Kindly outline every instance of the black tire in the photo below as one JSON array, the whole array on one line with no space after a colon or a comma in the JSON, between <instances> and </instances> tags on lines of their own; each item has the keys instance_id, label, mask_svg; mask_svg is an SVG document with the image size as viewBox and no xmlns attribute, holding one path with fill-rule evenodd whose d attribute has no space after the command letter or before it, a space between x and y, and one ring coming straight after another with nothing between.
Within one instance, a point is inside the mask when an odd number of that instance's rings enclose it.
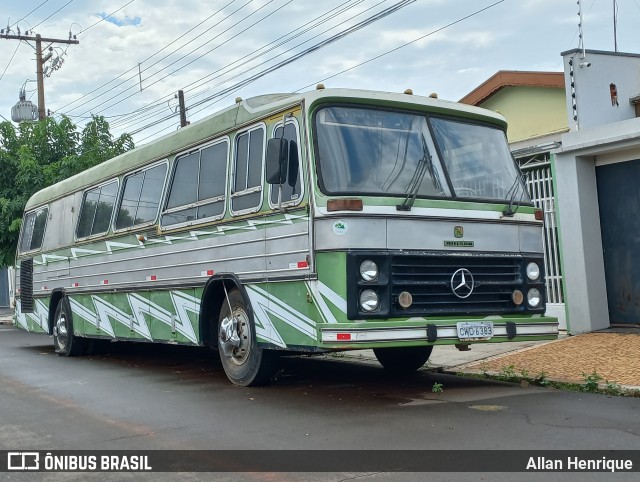
<instances>
[{"instance_id":1,"label":"black tire","mask_svg":"<svg viewBox=\"0 0 640 482\"><path fill-rule=\"evenodd\" d=\"M391 348L374 348L373 350L376 357L380 363L385 369L395 373L407 373L414 372L425 364L429 358L434 347L430 345L428 346L405 347Z\"/></svg>"},{"instance_id":2,"label":"black tire","mask_svg":"<svg viewBox=\"0 0 640 482\"><path fill-rule=\"evenodd\" d=\"M253 315L239 289L230 289L228 293L229 303L225 297L221 308L217 325L217 345L224 370L231 383L241 386L252 386L263 385L269 382L275 372L277 356L271 351L257 347Z\"/></svg>"},{"instance_id":3,"label":"black tire","mask_svg":"<svg viewBox=\"0 0 640 482\"><path fill-rule=\"evenodd\" d=\"M55 313L53 323L53 334L55 353L61 356L77 356L84 353L86 346L86 339L81 337L75 336L73 328L73 324L71 312L68 301L65 297L59 300Z\"/></svg>"}]
</instances>

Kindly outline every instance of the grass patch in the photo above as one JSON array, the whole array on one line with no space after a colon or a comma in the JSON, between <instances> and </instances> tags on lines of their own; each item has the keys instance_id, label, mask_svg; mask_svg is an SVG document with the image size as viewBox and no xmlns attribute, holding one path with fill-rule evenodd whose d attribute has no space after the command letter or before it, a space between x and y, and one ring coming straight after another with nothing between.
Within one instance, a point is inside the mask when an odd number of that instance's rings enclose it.
<instances>
[{"instance_id":1,"label":"grass patch","mask_svg":"<svg viewBox=\"0 0 640 482\"><path fill-rule=\"evenodd\" d=\"M550 380L545 372L541 372L535 375L531 375L529 371L525 369L517 369L515 365L504 366L498 373L490 373L485 366L480 366L482 374L470 374L458 371L457 375L466 377L490 379L512 383L520 383L525 382L531 385L571 391L594 393L603 394L612 396L636 397L640 398L640 390L629 390L622 387L619 384L605 380L604 386L601 384L603 377L595 371L582 374L583 379L583 383L563 382Z\"/></svg>"}]
</instances>

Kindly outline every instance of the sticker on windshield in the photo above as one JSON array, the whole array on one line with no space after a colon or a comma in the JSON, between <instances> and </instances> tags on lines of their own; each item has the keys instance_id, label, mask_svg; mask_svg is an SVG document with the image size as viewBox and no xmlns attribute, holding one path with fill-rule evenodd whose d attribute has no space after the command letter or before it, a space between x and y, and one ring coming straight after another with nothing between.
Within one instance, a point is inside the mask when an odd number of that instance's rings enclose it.
<instances>
[{"instance_id":1,"label":"sticker on windshield","mask_svg":"<svg viewBox=\"0 0 640 482\"><path fill-rule=\"evenodd\" d=\"M341 219L334 221L333 227L333 231L335 234L340 236L346 234L346 233L348 229L348 225L346 221L342 219Z\"/></svg>"}]
</instances>

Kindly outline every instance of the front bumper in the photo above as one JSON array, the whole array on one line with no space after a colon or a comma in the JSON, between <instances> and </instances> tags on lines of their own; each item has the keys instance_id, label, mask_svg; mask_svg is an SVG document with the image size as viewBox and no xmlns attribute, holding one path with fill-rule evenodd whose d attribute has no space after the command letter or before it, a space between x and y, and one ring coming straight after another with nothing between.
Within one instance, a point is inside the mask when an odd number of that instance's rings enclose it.
<instances>
[{"instance_id":1,"label":"front bumper","mask_svg":"<svg viewBox=\"0 0 640 482\"><path fill-rule=\"evenodd\" d=\"M429 320L409 320L405 322L386 323L378 322L323 324L319 325L320 347L344 349L349 348L359 349L364 348L421 345L429 344L436 345L487 342L509 342L529 340L550 340L558 338L558 322L556 318L548 317L526 318L488 317L483 319ZM456 321L493 321L493 335L490 339L476 340L458 339Z\"/></svg>"}]
</instances>

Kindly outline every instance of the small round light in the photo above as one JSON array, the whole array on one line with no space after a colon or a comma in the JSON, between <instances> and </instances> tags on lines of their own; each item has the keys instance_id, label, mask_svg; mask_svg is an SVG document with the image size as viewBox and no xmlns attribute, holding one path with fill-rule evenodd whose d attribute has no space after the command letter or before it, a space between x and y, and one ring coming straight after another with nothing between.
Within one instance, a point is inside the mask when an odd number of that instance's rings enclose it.
<instances>
[{"instance_id":1,"label":"small round light","mask_svg":"<svg viewBox=\"0 0 640 482\"><path fill-rule=\"evenodd\" d=\"M361 292L360 297L360 305L363 311L371 312L377 309L379 305L379 301L378 294L374 290L368 289Z\"/></svg>"},{"instance_id":2,"label":"small round light","mask_svg":"<svg viewBox=\"0 0 640 482\"><path fill-rule=\"evenodd\" d=\"M539 289L533 288L528 291L527 296L527 300L530 307L535 308L539 307L541 303L542 299Z\"/></svg>"},{"instance_id":3,"label":"small round light","mask_svg":"<svg viewBox=\"0 0 640 482\"><path fill-rule=\"evenodd\" d=\"M377 280L379 274L377 265L374 261L370 260L364 260L360 265L360 274L363 280L368 282Z\"/></svg>"},{"instance_id":4,"label":"small round light","mask_svg":"<svg viewBox=\"0 0 640 482\"><path fill-rule=\"evenodd\" d=\"M526 269L526 273L528 278L533 281L537 280L540 276L540 269L537 263L533 262L531 262L527 265Z\"/></svg>"},{"instance_id":5,"label":"small round light","mask_svg":"<svg viewBox=\"0 0 640 482\"><path fill-rule=\"evenodd\" d=\"M411 306L413 301L411 293L410 293L406 291L402 291L398 296L398 303L401 307L405 309L410 307Z\"/></svg>"},{"instance_id":6,"label":"small round light","mask_svg":"<svg viewBox=\"0 0 640 482\"><path fill-rule=\"evenodd\" d=\"M524 296L521 290L515 290L512 294L512 300L514 304L518 306L522 304L524 300Z\"/></svg>"}]
</instances>

